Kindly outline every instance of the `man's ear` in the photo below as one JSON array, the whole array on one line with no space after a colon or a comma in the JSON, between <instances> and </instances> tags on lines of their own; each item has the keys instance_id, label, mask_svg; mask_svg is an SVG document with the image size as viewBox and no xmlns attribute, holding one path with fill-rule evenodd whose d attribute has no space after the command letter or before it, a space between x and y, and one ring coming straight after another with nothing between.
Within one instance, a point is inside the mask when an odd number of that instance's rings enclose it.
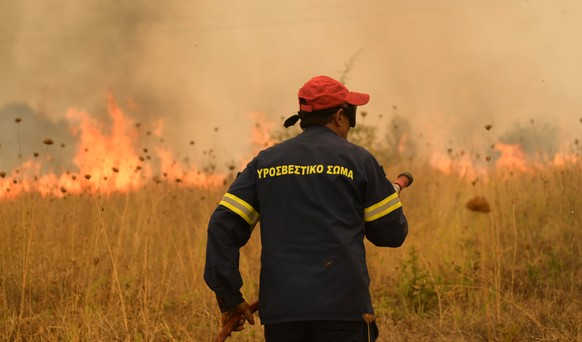
<instances>
[{"instance_id":1,"label":"man's ear","mask_svg":"<svg viewBox=\"0 0 582 342\"><path fill-rule=\"evenodd\" d=\"M342 126L345 118L344 119L343 109L340 108L339 110L335 112L334 117L333 119L335 124L338 126Z\"/></svg>"}]
</instances>

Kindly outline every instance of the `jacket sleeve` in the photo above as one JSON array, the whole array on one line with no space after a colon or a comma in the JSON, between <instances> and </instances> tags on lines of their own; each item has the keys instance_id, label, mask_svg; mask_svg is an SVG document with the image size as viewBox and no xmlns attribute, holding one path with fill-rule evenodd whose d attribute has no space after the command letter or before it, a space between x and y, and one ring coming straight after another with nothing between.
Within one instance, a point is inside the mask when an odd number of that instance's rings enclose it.
<instances>
[{"instance_id":1,"label":"jacket sleeve","mask_svg":"<svg viewBox=\"0 0 582 342\"><path fill-rule=\"evenodd\" d=\"M239 249L247 243L254 227L258 221L259 215L257 208L254 177L256 173L250 165L240 174L225 194L209 220L207 235L206 261L204 273L204 278L207 284L215 293L221 312L225 312L241 303L244 299L240 290L243 283L239 268Z\"/></svg>"},{"instance_id":2,"label":"jacket sleeve","mask_svg":"<svg viewBox=\"0 0 582 342\"><path fill-rule=\"evenodd\" d=\"M366 238L375 245L385 247L400 247L406 239L408 232L408 223L403 211L402 206L398 194L391 183L387 178L383 169L373 157L366 165L366 172L367 182L363 196L365 205L364 214L365 230Z\"/></svg>"}]
</instances>

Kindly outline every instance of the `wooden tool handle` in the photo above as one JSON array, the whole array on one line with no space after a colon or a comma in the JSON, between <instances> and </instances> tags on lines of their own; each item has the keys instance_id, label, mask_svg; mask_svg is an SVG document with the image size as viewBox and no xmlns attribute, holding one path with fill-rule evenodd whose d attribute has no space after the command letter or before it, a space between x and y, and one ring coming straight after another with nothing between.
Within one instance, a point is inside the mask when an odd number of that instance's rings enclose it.
<instances>
[{"instance_id":1,"label":"wooden tool handle","mask_svg":"<svg viewBox=\"0 0 582 342\"><path fill-rule=\"evenodd\" d=\"M242 314L243 313L239 313L232 316L229 320L223 327L220 331L215 341L218 342L224 342L230 335L233 330L238 324L241 318ZM258 301L251 304L250 305L250 309L251 313L255 313L258 309Z\"/></svg>"}]
</instances>

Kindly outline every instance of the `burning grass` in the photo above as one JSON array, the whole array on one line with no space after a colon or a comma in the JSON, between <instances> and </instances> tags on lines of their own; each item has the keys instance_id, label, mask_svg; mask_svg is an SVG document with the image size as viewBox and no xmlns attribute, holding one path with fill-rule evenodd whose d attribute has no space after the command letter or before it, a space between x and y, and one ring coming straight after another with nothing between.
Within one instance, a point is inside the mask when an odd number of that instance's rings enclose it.
<instances>
[{"instance_id":1,"label":"burning grass","mask_svg":"<svg viewBox=\"0 0 582 342\"><path fill-rule=\"evenodd\" d=\"M239 166L228 164L229 173L215 172L216 164L202 170L176 161L172 152L156 144L139 135L140 124L132 124L110 98L109 111L114 126L107 134L87 114L71 111L70 117L82 120L76 131L80 138L74 162L78 169L59 173L46 170L55 154L55 141L46 137L42 151L31 160L22 160L19 146L18 168L0 171L0 315L0 340L85 340L209 341L219 329L219 312L213 295L203 281L207 221ZM382 341L441 340L582 340L579 324L582 319L581 235L582 217L580 146L576 139L571 152L545 163L533 162L512 142L494 143L482 154L449 148L446 158L413 158L417 151L405 121L392 119L393 133L387 148L379 144L374 128L362 124L349 136L374 150L392 178L405 168L415 173L415 184L401 194L410 227L409 238L401 249L383 249L367 246L372 293ZM242 290L249 302L257 298L260 263L260 226L241 253L241 270L245 283ZM266 124L253 127L254 144L259 149L275 143ZM233 340L262 341L262 328L249 326ZM213 161L213 150L204 152ZM26 123L17 117L17 126Z\"/></svg>"}]
</instances>

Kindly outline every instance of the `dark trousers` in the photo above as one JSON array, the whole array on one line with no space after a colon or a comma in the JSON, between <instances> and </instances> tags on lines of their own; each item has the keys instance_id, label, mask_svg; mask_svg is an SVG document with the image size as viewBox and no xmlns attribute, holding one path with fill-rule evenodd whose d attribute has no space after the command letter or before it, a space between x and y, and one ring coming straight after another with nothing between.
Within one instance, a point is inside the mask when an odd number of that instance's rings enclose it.
<instances>
[{"instance_id":1,"label":"dark trousers","mask_svg":"<svg viewBox=\"0 0 582 342\"><path fill-rule=\"evenodd\" d=\"M264 325L266 342L362 342L375 341L378 336L378 330L375 323L369 323L362 321L307 321L303 322L293 322Z\"/></svg>"}]
</instances>

